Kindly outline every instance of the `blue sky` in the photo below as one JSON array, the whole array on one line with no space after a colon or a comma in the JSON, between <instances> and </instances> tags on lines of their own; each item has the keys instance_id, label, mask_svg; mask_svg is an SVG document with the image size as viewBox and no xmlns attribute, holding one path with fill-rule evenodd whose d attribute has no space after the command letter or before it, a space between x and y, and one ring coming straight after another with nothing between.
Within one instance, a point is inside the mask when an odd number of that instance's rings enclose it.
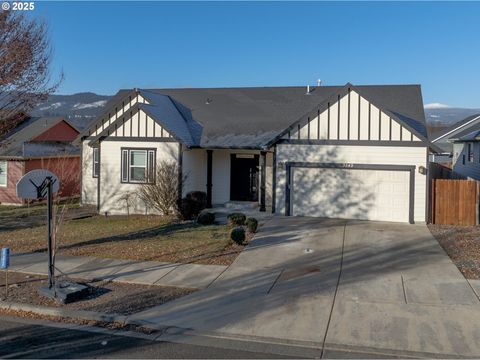
<instances>
[{"instance_id":1,"label":"blue sky","mask_svg":"<svg viewBox=\"0 0 480 360\"><path fill-rule=\"evenodd\" d=\"M462 107L480 107L479 87L480 81L480 3L416 2L399 3L361 2L310 2L300 3L278 2L194 2L37 2L33 15L47 21L54 50L54 70L63 69L66 78L58 92L64 94L87 91L112 95L121 87L197 87L313 85L319 77L325 85L352 84L422 83L425 104L435 102Z\"/></svg>"}]
</instances>

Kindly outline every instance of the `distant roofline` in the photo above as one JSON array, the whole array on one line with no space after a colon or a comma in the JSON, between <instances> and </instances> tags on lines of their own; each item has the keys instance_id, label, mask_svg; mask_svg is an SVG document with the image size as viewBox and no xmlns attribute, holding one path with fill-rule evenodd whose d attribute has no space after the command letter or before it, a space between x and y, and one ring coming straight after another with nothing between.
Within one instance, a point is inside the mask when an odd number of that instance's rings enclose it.
<instances>
[{"instance_id":1,"label":"distant roofline","mask_svg":"<svg viewBox=\"0 0 480 360\"><path fill-rule=\"evenodd\" d=\"M447 136L460 129L480 119L480 114L476 114L468 117L466 118L472 117L471 119L465 122L464 123L465 119L462 120L456 123L449 128L445 130L446 132L431 141L435 142L446 137Z\"/></svg>"}]
</instances>

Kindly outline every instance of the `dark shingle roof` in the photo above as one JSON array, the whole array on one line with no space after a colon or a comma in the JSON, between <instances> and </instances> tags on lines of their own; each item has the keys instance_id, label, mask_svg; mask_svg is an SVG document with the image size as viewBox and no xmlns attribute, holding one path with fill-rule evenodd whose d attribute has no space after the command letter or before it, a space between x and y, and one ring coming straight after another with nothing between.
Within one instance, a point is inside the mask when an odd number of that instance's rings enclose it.
<instances>
[{"instance_id":1,"label":"dark shingle roof","mask_svg":"<svg viewBox=\"0 0 480 360\"><path fill-rule=\"evenodd\" d=\"M61 117L33 117L24 121L3 137L0 141L0 157L7 158L37 157L46 156L52 156L67 152L70 154L79 153L79 149L62 142L40 142L30 143L30 141L55 125L61 121L66 121Z\"/></svg>"},{"instance_id":2,"label":"dark shingle roof","mask_svg":"<svg viewBox=\"0 0 480 360\"><path fill-rule=\"evenodd\" d=\"M203 126L203 130L200 146L237 147L255 147L262 146L297 120L343 88L343 86L319 86L311 89L310 95L306 95L306 87L211 88L201 89L154 89L146 91L167 95L191 111L191 116ZM384 110L389 111L416 130L427 139L427 135L420 86L416 85L385 85L381 86L354 86L359 92Z\"/></svg>"},{"instance_id":3,"label":"dark shingle roof","mask_svg":"<svg viewBox=\"0 0 480 360\"><path fill-rule=\"evenodd\" d=\"M456 142L457 141L463 142L466 141L479 141L480 139L480 121L475 122L472 126L471 126L455 134L455 136L450 137L450 141Z\"/></svg>"},{"instance_id":4,"label":"dark shingle roof","mask_svg":"<svg viewBox=\"0 0 480 360\"><path fill-rule=\"evenodd\" d=\"M346 87L344 86L329 86L311 87L311 93L306 96L306 86L299 87L256 87L234 88L194 88L172 89L142 89L138 92L150 101L150 105L139 105L150 112L156 120L169 129L188 146L217 147L263 147L287 128L306 114L314 110L321 104ZM360 94L413 130L422 138L428 139L420 85L373 85L353 86ZM98 117L98 121L123 98L135 90L120 90L114 98L107 104L105 113ZM173 113L168 97L175 106L178 114ZM178 120L180 114L184 121Z\"/></svg>"},{"instance_id":5,"label":"dark shingle roof","mask_svg":"<svg viewBox=\"0 0 480 360\"><path fill-rule=\"evenodd\" d=\"M458 134L462 132L466 131L480 122L480 114L475 114L470 116L469 116L462 120L454 124L448 128L436 133L432 135L432 141L438 141L444 138L448 139L457 138Z\"/></svg>"}]
</instances>

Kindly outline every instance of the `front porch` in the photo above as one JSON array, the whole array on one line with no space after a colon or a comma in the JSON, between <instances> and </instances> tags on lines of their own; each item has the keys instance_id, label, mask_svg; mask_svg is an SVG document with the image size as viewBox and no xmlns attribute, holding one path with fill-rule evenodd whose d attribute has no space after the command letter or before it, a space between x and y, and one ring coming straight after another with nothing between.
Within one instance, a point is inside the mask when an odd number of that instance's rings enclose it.
<instances>
[{"instance_id":1,"label":"front porch","mask_svg":"<svg viewBox=\"0 0 480 360\"><path fill-rule=\"evenodd\" d=\"M214 208L238 202L241 206L242 202L254 205L256 211L264 212L273 210L273 188L274 180L273 151L267 151L252 149L185 149L182 154L182 170L186 176L183 192L185 194L191 191L204 191L207 195L207 208Z\"/></svg>"}]
</instances>

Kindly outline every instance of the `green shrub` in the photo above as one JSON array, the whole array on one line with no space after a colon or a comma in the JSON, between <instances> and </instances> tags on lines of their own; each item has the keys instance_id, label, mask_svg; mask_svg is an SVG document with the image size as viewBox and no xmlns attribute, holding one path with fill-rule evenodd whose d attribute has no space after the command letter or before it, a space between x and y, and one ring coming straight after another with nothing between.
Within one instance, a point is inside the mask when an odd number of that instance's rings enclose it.
<instances>
[{"instance_id":1,"label":"green shrub","mask_svg":"<svg viewBox=\"0 0 480 360\"><path fill-rule=\"evenodd\" d=\"M246 225L249 232L251 233L255 233L257 230L258 226L258 222L255 218L251 217L246 219L245 224Z\"/></svg>"},{"instance_id":2,"label":"green shrub","mask_svg":"<svg viewBox=\"0 0 480 360\"><path fill-rule=\"evenodd\" d=\"M240 226L245 224L246 216L242 213L230 213L227 218L229 225L238 226Z\"/></svg>"},{"instance_id":3,"label":"green shrub","mask_svg":"<svg viewBox=\"0 0 480 360\"><path fill-rule=\"evenodd\" d=\"M230 236L233 241L239 245L243 245L244 242L246 237L245 234L245 229L242 227L236 227L231 230Z\"/></svg>"},{"instance_id":4,"label":"green shrub","mask_svg":"<svg viewBox=\"0 0 480 360\"><path fill-rule=\"evenodd\" d=\"M201 224L202 225L210 225L214 223L215 219L215 214L211 212L203 212L199 214L197 218L197 223Z\"/></svg>"},{"instance_id":5,"label":"green shrub","mask_svg":"<svg viewBox=\"0 0 480 360\"><path fill-rule=\"evenodd\" d=\"M206 193L199 191L194 191L186 194L186 197L181 200L178 206L180 214L183 220L192 220L196 218L202 210L206 208Z\"/></svg>"}]
</instances>

